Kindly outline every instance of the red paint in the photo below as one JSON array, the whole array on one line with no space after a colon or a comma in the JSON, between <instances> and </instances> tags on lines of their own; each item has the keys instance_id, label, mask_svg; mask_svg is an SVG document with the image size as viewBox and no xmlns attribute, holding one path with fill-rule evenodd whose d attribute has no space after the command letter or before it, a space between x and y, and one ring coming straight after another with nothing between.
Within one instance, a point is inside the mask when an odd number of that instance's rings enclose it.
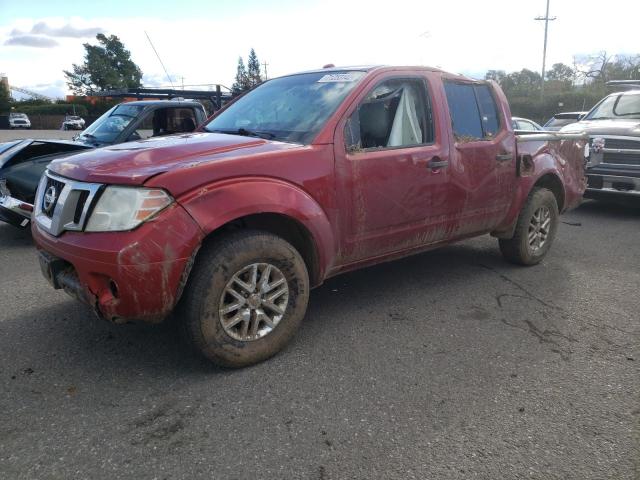
<instances>
[{"instance_id":1,"label":"red paint","mask_svg":"<svg viewBox=\"0 0 640 480\"><path fill-rule=\"evenodd\" d=\"M442 78L471 81L429 68L373 68L333 115L311 145L303 146L237 136L199 133L129 143L76 155L52 164L50 170L60 175L88 182L164 187L176 200L177 204L134 231L113 233L65 233L55 239L33 225L34 238L40 248L72 263L87 291L97 299L98 308L105 317L156 319L169 313L176 302L189 260L204 238L229 222L252 214L275 213L292 218L307 230L314 242L319 271L316 284L337 273L407 255L472 236L506 229L513 224L533 185L546 174L555 175L564 188L565 209L575 206L585 190L582 151L575 142L531 142L516 146L507 101L498 87L494 86L503 126L494 139L457 145L454 141ZM373 85L393 76L418 76L428 81L435 124L435 141L432 145L353 154L345 151L343 133L345 121ZM517 156L522 153L533 155L535 169L523 178L516 175ZM450 161L447 168L431 170L426 163L435 157ZM115 280L120 295L116 300L109 291L109 279ZM513 154L512 161L496 162L498 154Z\"/></svg>"}]
</instances>

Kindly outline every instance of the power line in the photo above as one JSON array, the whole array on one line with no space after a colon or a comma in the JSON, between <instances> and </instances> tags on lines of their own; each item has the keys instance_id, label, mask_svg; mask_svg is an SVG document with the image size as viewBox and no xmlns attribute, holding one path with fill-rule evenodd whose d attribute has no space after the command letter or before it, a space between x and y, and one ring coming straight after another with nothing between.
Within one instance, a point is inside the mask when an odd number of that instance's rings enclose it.
<instances>
[{"instance_id":1,"label":"power line","mask_svg":"<svg viewBox=\"0 0 640 480\"><path fill-rule=\"evenodd\" d=\"M542 19L545 23L544 37L543 56L542 68L541 89L541 100L544 96L544 83L545 79L546 59L547 44L548 30L548 22L551 21L556 20L557 17L549 17L549 6L550 0L546 0L546 13L544 17L540 16L537 17L533 20L542 21Z\"/></svg>"},{"instance_id":2,"label":"power line","mask_svg":"<svg viewBox=\"0 0 640 480\"><path fill-rule=\"evenodd\" d=\"M160 63L163 68L168 79L174 89L175 89L174 85L168 73L166 68L161 59L152 42L149 36L146 31L144 32L152 48Z\"/></svg>"}]
</instances>

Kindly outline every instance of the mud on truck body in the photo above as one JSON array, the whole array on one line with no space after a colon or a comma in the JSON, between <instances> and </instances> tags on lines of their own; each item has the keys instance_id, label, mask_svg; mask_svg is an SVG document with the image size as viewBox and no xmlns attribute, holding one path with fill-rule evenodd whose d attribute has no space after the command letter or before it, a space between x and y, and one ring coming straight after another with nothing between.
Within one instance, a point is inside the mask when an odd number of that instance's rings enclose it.
<instances>
[{"instance_id":1,"label":"mud on truck body","mask_svg":"<svg viewBox=\"0 0 640 480\"><path fill-rule=\"evenodd\" d=\"M88 152L52 163L39 184L32 229L44 275L52 284L92 306L100 317L117 323L136 319L156 323L173 312L189 343L204 356L221 365L238 367L264 360L284 348L305 315L310 289L337 274L435 248L469 237L491 233L498 238L501 251L508 261L533 266L545 257L556 233L559 213L578 205L585 187L583 142L551 135L515 137L507 101L497 85L422 67L360 67L326 69L271 79L221 111L195 133L124 144Z\"/></svg>"}]
</instances>

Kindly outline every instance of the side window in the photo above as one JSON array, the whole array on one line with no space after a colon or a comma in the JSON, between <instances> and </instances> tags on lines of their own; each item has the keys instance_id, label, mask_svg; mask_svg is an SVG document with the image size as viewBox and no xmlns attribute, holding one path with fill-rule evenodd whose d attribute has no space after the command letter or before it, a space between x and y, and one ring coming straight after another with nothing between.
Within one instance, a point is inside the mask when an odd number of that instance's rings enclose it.
<instances>
[{"instance_id":1,"label":"side window","mask_svg":"<svg viewBox=\"0 0 640 480\"><path fill-rule=\"evenodd\" d=\"M479 85L445 82L445 90L451 116L452 126L456 139L464 141L493 138L498 132L500 128L500 121L494 98L488 85Z\"/></svg>"},{"instance_id":2,"label":"side window","mask_svg":"<svg viewBox=\"0 0 640 480\"><path fill-rule=\"evenodd\" d=\"M500 123L496 105L490 87L487 85L478 85L474 87L477 97L483 125L484 137L494 137L499 131L500 127Z\"/></svg>"},{"instance_id":3,"label":"side window","mask_svg":"<svg viewBox=\"0 0 640 480\"><path fill-rule=\"evenodd\" d=\"M426 144L433 142L433 130L431 112L424 81L417 79L392 79L384 82L375 87L364 99L349 119L345 131L346 146L349 151L355 151L365 149L377 149L394 148Z\"/></svg>"},{"instance_id":4,"label":"side window","mask_svg":"<svg viewBox=\"0 0 640 480\"><path fill-rule=\"evenodd\" d=\"M166 129L167 133L185 133L192 132L197 126L197 122L193 108L172 108L167 110Z\"/></svg>"},{"instance_id":5,"label":"side window","mask_svg":"<svg viewBox=\"0 0 640 480\"><path fill-rule=\"evenodd\" d=\"M457 140L466 140L479 139L483 138L482 123L481 125L480 114L474 92L473 85L445 82L445 90L451 116L453 132Z\"/></svg>"}]
</instances>

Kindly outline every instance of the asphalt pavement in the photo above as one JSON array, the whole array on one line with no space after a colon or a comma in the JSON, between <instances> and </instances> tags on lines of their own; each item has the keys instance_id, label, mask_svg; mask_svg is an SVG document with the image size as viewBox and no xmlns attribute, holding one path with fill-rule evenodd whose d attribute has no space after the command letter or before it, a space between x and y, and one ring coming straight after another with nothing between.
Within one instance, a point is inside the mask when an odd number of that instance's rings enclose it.
<instances>
[{"instance_id":1,"label":"asphalt pavement","mask_svg":"<svg viewBox=\"0 0 640 480\"><path fill-rule=\"evenodd\" d=\"M413 257L333 278L312 292L309 312L292 344L272 360L241 370L220 370L193 356L170 325L111 325L94 317L90 309L48 286L40 273L30 233L0 225L0 479L471 479L640 479L640 209L589 202L565 216L552 250L543 264L525 269L503 262L494 239L486 236Z\"/></svg>"}]
</instances>

